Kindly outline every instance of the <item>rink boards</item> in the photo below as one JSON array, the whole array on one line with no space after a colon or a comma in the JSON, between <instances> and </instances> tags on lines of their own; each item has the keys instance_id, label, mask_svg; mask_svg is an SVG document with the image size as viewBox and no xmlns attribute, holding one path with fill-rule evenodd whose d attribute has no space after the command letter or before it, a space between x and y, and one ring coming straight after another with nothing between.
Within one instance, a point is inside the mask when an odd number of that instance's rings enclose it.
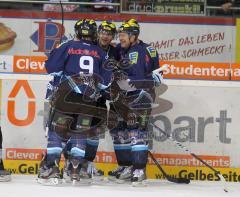
<instances>
[{"instance_id":1,"label":"rink boards","mask_svg":"<svg viewBox=\"0 0 240 197\"><path fill-rule=\"evenodd\" d=\"M206 167L200 167L178 166L162 166L167 173L172 176L177 177L187 178L191 180L208 181L219 181L219 177L217 177L213 171ZM38 173L40 161L29 161L24 160L14 161L6 160L5 163L7 170L11 171L13 174L32 175L36 175ZM215 168L215 169L220 171L226 181L231 182L240 182L240 169L238 168ZM159 170L154 164L150 165L148 163L147 168L147 177L150 179L165 179L165 178ZM106 177L108 172L109 171L113 169L117 166L116 164L104 163L97 163L98 164L96 166L100 169L104 171L105 175ZM63 167L63 162L61 162L60 166Z\"/></svg>"},{"instance_id":2,"label":"rink boards","mask_svg":"<svg viewBox=\"0 0 240 197\"><path fill-rule=\"evenodd\" d=\"M163 130L172 131L172 135L175 140L183 144L187 147L194 153L198 155L210 165L219 170L226 176L228 181L240 181L240 160L239 144L240 134L237 128L240 128L240 113L238 96L240 92L240 85L236 82L216 81L170 80L165 80L168 87L166 92L160 91L159 95L161 99L159 105L165 108L165 112L155 114L151 121ZM4 139L4 153L5 163L6 167L14 173L27 174L36 174L43 150L46 148L46 141L44 127L44 107L46 107L44 99L47 80L30 80L26 81L16 80L10 80L2 79L1 116L1 123ZM156 154L157 160L163 165L167 172L176 176L186 176L195 180L213 180L217 179L213 172L194 159L183 150L178 147L154 128L149 127L152 151ZM100 141L99 151L96 161L101 168L107 171L116 166L116 161L114 156L111 138L107 131ZM151 178L163 178L151 160L149 160L148 175ZM166 107L170 102L173 107Z\"/></svg>"}]
</instances>

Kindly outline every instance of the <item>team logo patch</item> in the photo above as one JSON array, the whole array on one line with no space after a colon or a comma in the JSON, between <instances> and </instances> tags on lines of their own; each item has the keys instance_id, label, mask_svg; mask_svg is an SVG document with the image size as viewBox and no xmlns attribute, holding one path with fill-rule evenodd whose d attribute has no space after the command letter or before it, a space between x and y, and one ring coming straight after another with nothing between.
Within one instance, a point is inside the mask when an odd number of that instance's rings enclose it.
<instances>
[{"instance_id":1,"label":"team logo patch","mask_svg":"<svg viewBox=\"0 0 240 197\"><path fill-rule=\"evenodd\" d=\"M138 59L138 52L131 52L133 53L129 53L129 57L131 64L136 64Z\"/></svg>"},{"instance_id":2,"label":"team logo patch","mask_svg":"<svg viewBox=\"0 0 240 197\"><path fill-rule=\"evenodd\" d=\"M153 58L157 56L157 52L155 48L151 46L147 47L147 49L148 53L149 51L149 55Z\"/></svg>"}]
</instances>

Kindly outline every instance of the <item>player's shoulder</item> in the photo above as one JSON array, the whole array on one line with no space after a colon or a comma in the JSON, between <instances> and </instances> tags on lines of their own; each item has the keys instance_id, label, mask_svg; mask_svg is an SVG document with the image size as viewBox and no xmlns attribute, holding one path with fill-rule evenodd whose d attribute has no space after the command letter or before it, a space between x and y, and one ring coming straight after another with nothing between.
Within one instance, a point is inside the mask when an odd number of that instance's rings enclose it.
<instances>
[{"instance_id":1,"label":"player's shoulder","mask_svg":"<svg viewBox=\"0 0 240 197\"><path fill-rule=\"evenodd\" d=\"M73 45L71 44L75 41L71 39L72 40L66 40L62 42L58 45L57 45L56 49L60 48L64 48L70 45Z\"/></svg>"},{"instance_id":2,"label":"player's shoulder","mask_svg":"<svg viewBox=\"0 0 240 197\"><path fill-rule=\"evenodd\" d=\"M73 41L70 40L66 40L68 41L64 41L59 44L54 48L51 50L50 55L51 56L57 53L64 53L68 48L69 47L71 42Z\"/></svg>"},{"instance_id":3,"label":"player's shoulder","mask_svg":"<svg viewBox=\"0 0 240 197\"><path fill-rule=\"evenodd\" d=\"M104 51L100 46L96 45L92 45L92 49L94 49L100 52L100 53L104 53Z\"/></svg>"},{"instance_id":4,"label":"player's shoulder","mask_svg":"<svg viewBox=\"0 0 240 197\"><path fill-rule=\"evenodd\" d=\"M105 51L99 46L95 44L92 44L89 49L93 51L99 55L98 57L103 58L105 58Z\"/></svg>"},{"instance_id":5,"label":"player's shoulder","mask_svg":"<svg viewBox=\"0 0 240 197\"><path fill-rule=\"evenodd\" d=\"M146 43L142 41L140 41L139 44L142 48L146 50L147 52L152 58L157 57L157 51L155 47L151 46L151 45Z\"/></svg>"},{"instance_id":6,"label":"player's shoulder","mask_svg":"<svg viewBox=\"0 0 240 197\"><path fill-rule=\"evenodd\" d=\"M80 40L79 44L77 45L80 46L82 48L86 49L87 50L91 50L92 52L92 50L96 51L100 51L101 52L102 51L101 47L99 47L96 43L89 41L84 40Z\"/></svg>"}]
</instances>

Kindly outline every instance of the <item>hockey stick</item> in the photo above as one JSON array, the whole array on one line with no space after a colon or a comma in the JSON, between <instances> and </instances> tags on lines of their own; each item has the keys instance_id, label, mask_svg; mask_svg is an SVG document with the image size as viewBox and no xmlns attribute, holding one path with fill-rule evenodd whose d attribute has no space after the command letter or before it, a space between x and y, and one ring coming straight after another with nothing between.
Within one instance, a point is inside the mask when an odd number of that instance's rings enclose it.
<instances>
[{"instance_id":1,"label":"hockey stick","mask_svg":"<svg viewBox=\"0 0 240 197\"><path fill-rule=\"evenodd\" d=\"M169 64L165 64L163 65L159 68L152 71L152 73L156 73L154 74L161 72L165 71L165 69L166 71L169 66Z\"/></svg>"},{"instance_id":2,"label":"hockey stick","mask_svg":"<svg viewBox=\"0 0 240 197\"><path fill-rule=\"evenodd\" d=\"M165 135L167 138L172 140L175 144L186 152L188 153L201 162L215 173L215 175L217 175L222 183L223 183L225 193L226 192L228 192L228 190L226 186L226 181L222 174L207 163L195 154L191 152L188 148L179 142L178 142L174 139L172 138L171 134L169 134L154 124L152 123L149 124L151 125Z\"/></svg>"},{"instance_id":3,"label":"hockey stick","mask_svg":"<svg viewBox=\"0 0 240 197\"><path fill-rule=\"evenodd\" d=\"M61 0L59 0L59 2L61 9L61 24L62 28L61 29L60 40L59 44L63 43L62 42L63 37L64 35L63 36L64 32L64 10L63 5Z\"/></svg>"},{"instance_id":4,"label":"hockey stick","mask_svg":"<svg viewBox=\"0 0 240 197\"><path fill-rule=\"evenodd\" d=\"M190 183L190 179L184 178L179 177L179 178L171 176L166 173L162 167L155 158L153 154L149 151L148 152L148 153L153 161L154 161L155 164L162 173L165 178L170 182L182 184L185 183L183 184L188 184Z\"/></svg>"}]
</instances>

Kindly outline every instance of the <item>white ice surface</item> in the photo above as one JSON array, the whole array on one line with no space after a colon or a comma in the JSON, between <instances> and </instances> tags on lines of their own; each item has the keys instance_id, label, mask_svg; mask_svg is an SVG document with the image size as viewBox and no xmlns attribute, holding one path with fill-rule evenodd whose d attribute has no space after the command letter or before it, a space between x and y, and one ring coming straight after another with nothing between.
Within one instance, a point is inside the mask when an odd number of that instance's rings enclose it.
<instances>
[{"instance_id":1,"label":"white ice surface","mask_svg":"<svg viewBox=\"0 0 240 197\"><path fill-rule=\"evenodd\" d=\"M41 185L36 182L36 176L12 175L12 181L5 183L0 181L0 197L222 197L229 196L240 197L240 183L227 183L228 193L223 192L223 186L221 182L207 182L193 181L188 185L171 183L164 180L162 181L149 181L149 185L146 187L137 188L126 184L122 185L102 185L80 186L64 185L66 186L45 186Z\"/></svg>"}]
</instances>

